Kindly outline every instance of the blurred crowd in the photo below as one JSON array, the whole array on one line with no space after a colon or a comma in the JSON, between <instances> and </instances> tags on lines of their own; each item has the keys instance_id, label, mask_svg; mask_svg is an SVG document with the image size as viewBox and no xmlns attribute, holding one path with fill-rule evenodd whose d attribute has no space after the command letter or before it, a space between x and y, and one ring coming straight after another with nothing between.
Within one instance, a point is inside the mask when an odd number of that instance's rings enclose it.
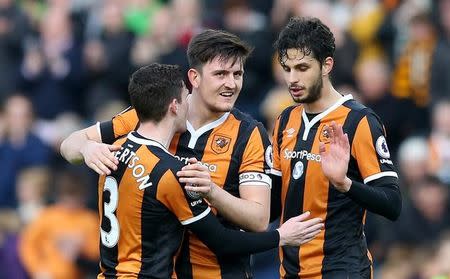
<instances>
[{"instance_id":1,"label":"blurred crowd","mask_svg":"<svg viewBox=\"0 0 450 279\"><path fill-rule=\"evenodd\" d=\"M207 28L224 29L236 34L256 48L245 66L244 86L236 106L263 122L269 130L282 109L292 104L272 47L278 32L290 16L317 16L332 29L336 39L336 52L332 81L339 92L352 95L375 111L384 121L392 156L400 172L403 200L403 211L398 221L394 223L369 213L366 220L366 234L375 264L375 278L398 279L450 278L450 0L184 0L0 0L0 158L2 169L0 176L0 278L23 279L95 278L98 266L98 223L95 211L97 198L96 175L84 166L70 166L58 154L59 143L71 132L96 122L107 120L128 106L127 84L129 75L140 66L153 62L178 64L187 69L186 48L190 38L200 30ZM274 278L277 271L275 251L255 258L255 278Z\"/></svg>"}]
</instances>

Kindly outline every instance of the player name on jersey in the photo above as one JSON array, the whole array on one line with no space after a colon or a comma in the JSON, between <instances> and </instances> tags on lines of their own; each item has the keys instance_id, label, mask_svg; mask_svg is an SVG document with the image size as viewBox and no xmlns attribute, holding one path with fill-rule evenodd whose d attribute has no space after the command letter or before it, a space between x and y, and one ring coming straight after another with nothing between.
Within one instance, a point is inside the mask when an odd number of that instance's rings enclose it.
<instances>
[{"instance_id":1,"label":"player name on jersey","mask_svg":"<svg viewBox=\"0 0 450 279\"><path fill-rule=\"evenodd\" d=\"M152 186L152 182L149 182L150 177L148 173L143 165L138 163L139 159L135 152L127 148L121 147L121 150L115 152L114 156L121 162L128 165L126 166L132 170L132 174L136 179L136 183L140 183L138 187L140 191L146 188ZM132 145L128 144L128 147L132 148Z\"/></svg>"}]
</instances>

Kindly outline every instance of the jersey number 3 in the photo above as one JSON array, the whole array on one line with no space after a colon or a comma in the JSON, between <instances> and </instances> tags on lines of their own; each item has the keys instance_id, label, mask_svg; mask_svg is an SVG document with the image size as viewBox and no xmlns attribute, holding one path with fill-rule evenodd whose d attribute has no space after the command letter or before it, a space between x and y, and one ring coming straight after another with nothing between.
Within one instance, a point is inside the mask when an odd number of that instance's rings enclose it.
<instances>
[{"instance_id":1,"label":"jersey number 3","mask_svg":"<svg viewBox=\"0 0 450 279\"><path fill-rule=\"evenodd\" d=\"M117 245L119 238L119 223L115 213L118 203L118 185L116 179L108 175L105 180L103 194L104 197L106 191L110 193L110 200L108 203L104 202L103 207L104 215L110 222L110 230L106 232L102 226L101 228L101 240L103 245L109 248L111 248Z\"/></svg>"}]
</instances>

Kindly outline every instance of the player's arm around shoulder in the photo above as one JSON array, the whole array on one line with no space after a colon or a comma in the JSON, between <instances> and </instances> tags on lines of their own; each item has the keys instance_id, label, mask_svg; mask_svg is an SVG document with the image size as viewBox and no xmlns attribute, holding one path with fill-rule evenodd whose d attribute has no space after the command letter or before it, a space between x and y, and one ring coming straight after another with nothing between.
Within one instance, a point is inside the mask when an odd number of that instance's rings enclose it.
<instances>
[{"instance_id":1,"label":"player's arm around shoulder","mask_svg":"<svg viewBox=\"0 0 450 279\"><path fill-rule=\"evenodd\" d=\"M76 131L69 135L62 143L60 147L60 153L67 161L73 164L79 164L84 161L87 166L101 175L110 174L111 170L115 170L117 168L118 160L114 157L113 152L119 150L120 146L111 145L105 144L101 142L101 136L99 131L98 124L96 124L84 129Z\"/></svg>"}]
</instances>

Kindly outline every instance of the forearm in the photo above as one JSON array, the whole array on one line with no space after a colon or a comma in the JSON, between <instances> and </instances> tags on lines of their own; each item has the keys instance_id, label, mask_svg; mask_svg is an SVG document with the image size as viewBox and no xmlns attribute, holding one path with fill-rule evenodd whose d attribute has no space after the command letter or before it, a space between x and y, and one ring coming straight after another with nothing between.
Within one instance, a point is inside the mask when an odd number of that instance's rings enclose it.
<instances>
[{"instance_id":1,"label":"forearm","mask_svg":"<svg viewBox=\"0 0 450 279\"><path fill-rule=\"evenodd\" d=\"M219 255L230 254L245 254L261 252L267 250L278 247L280 240L280 236L278 231L274 231L257 233L249 233L236 230L228 229L221 225L215 216L211 212L209 215L198 221L188 225L189 229L198 236L200 240L206 244L213 252Z\"/></svg>"},{"instance_id":2,"label":"forearm","mask_svg":"<svg viewBox=\"0 0 450 279\"><path fill-rule=\"evenodd\" d=\"M60 147L60 152L62 156L63 157L69 162L73 164L79 164L83 162L83 156L81 152L81 150L82 146L86 144L88 141L87 135L81 131L78 131L74 132L68 137L63 141Z\"/></svg>"},{"instance_id":3,"label":"forearm","mask_svg":"<svg viewBox=\"0 0 450 279\"><path fill-rule=\"evenodd\" d=\"M268 227L270 211L270 205L267 197L267 202L260 202L243 198L239 198L232 195L218 186L214 184L214 194L210 197L209 201L213 207L215 207L222 216L229 221L237 225L243 229L256 232L265 231ZM251 186L254 187L267 187L265 186Z\"/></svg>"},{"instance_id":4,"label":"forearm","mask_svg":"<svg viewBox=\"0 0 450 279\"><path fill-rule=\"evenodd\" d=\"M92 141L101 142L100 134L99 136L95 125L91 126L91 127L81 130L73 132L72 134L63 141L60 147L60 152L63 157L69 162L73 164L79 164L83 162L84 158L82 152L82 148L87 145L88 142L92 140Z\"/></svg>"},{"instance_id":5,"label":"forearm","mask_svg":"<svg viewBox=\"0 0 450 279\"><path fill-rule=\"evenodd\" d=\"M270 222L274 221L281 216L281 189L282 185L281 180L281 176L273 175L271 175L272 181L271 199L270 208Z\"/></svg>"},{"instance_id":6,"label":"forearm","mask_svg":"<svg viewBox=\"0 0 450 279\"><path fill-rule=\"evenodd\" d=\"M398 184L397 179L386 179L382 182L379 182L372 185L366 185L360 182L352 181L352 184L347 194L350 198L368 210L374 213L379 214L391 220L396 220L400 215L402 204L401 195Z\"/></svg>"}]
</instances>

